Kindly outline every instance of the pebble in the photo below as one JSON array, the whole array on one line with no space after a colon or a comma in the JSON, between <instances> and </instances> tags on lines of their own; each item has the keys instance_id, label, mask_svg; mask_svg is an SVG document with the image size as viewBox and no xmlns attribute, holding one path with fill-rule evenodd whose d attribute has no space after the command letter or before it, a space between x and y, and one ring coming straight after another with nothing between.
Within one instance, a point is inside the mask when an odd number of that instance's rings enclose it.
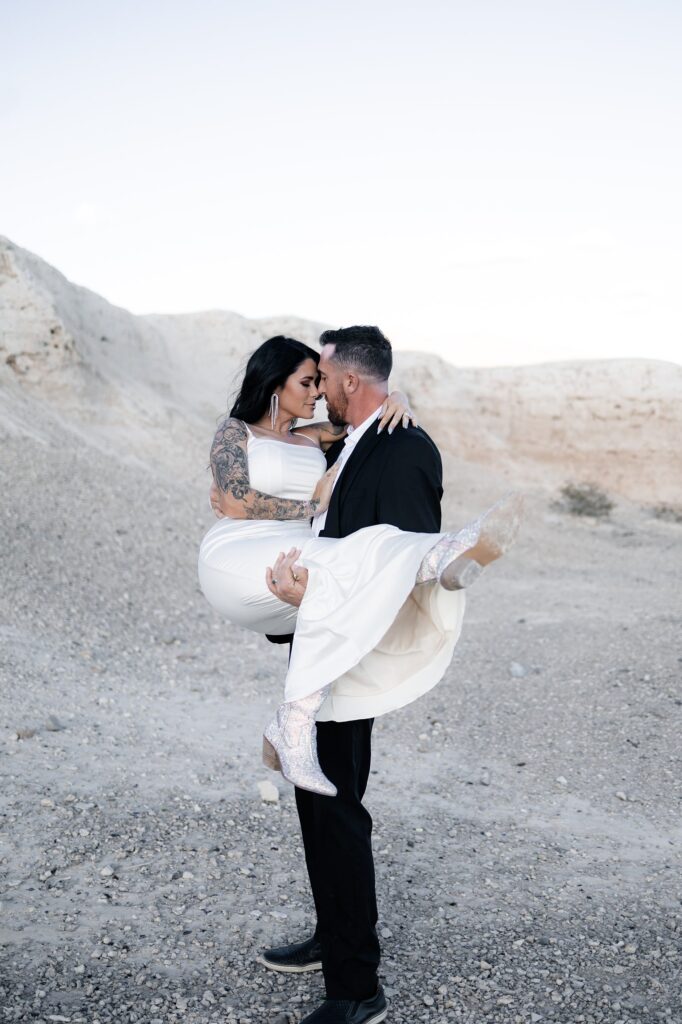
<instances>
[{"instance_id":1,"label":"pebble","mask_svg":"<svg viewBox=\"0 0 682 1024\"><path fill-rule=\"evenodd\" d=\"M100 870L100 875L103 877L110 877L114 875L114 870L111 866L107 865Z\"/></svg>"},{"instance_id":2,"label":"pebble","mask_svg":"<svg viewBox=\"0 0 682 1024\"><path fill-rule=\"evenodd\" d=\"M66 729L66 727L54 714L50 714L44 726L46 730L51 731L62 731Z\"/></svg>"},{"instance_id":3,"label":"pebble","mask_svg":"<svg viewBox=\"0 0 682 1024\"><path fill-rule=\"evenodd\" d=\"M258 787L261 800L266 803L270 803L275 804L279 802L280 794L276 785L269 780L267 780L258 782Z\"/></svg>"},{"instance_id":4,"label":"pebble","mask_svg":"<svg viewBox=\"0 0 682 1024\"><path fill-rule=\"evenodd\" d=\"M511 661L509 668L509 672L512 677L519 678L524 677L527 673L526 667L522 664L515 661Z\"/></svg>"}]
</instances>

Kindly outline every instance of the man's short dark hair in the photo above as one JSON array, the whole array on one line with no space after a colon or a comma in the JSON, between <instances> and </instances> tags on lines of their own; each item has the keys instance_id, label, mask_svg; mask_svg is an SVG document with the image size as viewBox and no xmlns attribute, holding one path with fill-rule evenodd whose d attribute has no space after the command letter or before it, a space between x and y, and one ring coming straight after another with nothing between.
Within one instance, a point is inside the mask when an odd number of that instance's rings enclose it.
<instances>
[{"instance_id":1,"label":"man's short dark hair","mask_svg":"<svg viewBox=\"0 0 682 1024\"><path fill-rule=\"evenodd\" d=\"M324 331L319 338L321 347L330 344L335 346L333 360L349 368L355 369L359 374L383 381L389 378L392 367L392 349L390 343L377 326L354 326L346 328Z\"/></svg>"}]
</instances>

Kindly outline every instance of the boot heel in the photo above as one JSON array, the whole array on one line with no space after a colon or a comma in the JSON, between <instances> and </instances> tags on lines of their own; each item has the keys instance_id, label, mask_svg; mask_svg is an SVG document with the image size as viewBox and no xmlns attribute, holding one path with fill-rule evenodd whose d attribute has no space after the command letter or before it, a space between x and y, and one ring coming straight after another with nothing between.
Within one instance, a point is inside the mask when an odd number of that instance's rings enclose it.
<instances>
[{"instance_id":1,"label":"boot heel","mask_svg":"<svg viewBox=\"0 0 682 1024\"><path fill-rule=\"evenodd\" d=\"M263 737L262 760L265 765L275 771L281 771L281 763L278 754L274 747L264 735Z\"/></svg>"},{"instance_id":2,"label":"boot heel","mask_svg":"<svg viewBox=\"0 0 682 1024\"><path fill-rule=\"evenodd\" d=\"M466 589L475 582L483 571L484 567L468 557L468 553L459 556L443 570L439 580L442 587L446 590L454 591Z\"/></svg>"}]
</instances>

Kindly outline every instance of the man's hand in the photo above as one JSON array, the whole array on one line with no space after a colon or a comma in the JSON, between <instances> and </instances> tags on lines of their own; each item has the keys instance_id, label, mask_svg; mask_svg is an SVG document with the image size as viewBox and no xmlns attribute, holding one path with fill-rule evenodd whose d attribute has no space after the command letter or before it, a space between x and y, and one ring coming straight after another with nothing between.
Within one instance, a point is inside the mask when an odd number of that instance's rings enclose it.
<instances>
[{"instance_id":1,"label":"man's hand","mask_svg":"<svg viewBox=\"0 0 682 1024\"><path fill-rule=\"evenodd\" d=\"M301 566L296 564L297 559L301 553L300 549L292 548L286 555L281 551L273 567L266 570L266 583L270 591L282 601L296 607L300 605L306 590L308 579L308 570Z\"/></svg>"},{"instance_id":2,"label":"man's hand","mask_svg":"<svg viewBox=\"0 0 682 1024\"><path fill-rule=\"evenodd\" d=\"M211 506L217 518L224 518L225 514L220 507L221 497L221 493L213 480L210 490L209 498Z\"/></svg>"}]
</instances>

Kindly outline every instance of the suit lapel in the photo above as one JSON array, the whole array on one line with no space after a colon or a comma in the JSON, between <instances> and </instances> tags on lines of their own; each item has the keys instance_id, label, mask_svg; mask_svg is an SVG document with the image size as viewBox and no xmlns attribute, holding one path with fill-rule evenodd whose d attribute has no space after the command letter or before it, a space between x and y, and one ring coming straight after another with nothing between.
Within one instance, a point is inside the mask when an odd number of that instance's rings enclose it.
<instances>
[{"instance_id":1,"label":"suit lapel","mask_svg":"<svg viewBox=\"0 0 682 1024\"><path fill-rule=\"evenodd\" d=\"M337 536L339 529L339 517L338 494L340 484L339 480L339 485L334 488L328 509L324 528L321 534L325 535L329 531L329 536ZM326 453L327 467L331 467L336 461L343 449L343 439L332 444Z\"/></svg>"},{"instance_id":2,"label":"suit lapel","mask_svg":"<svg viewBox=\"0 0 682 1024\"><path fill-rule=\"evenodd\" d=\"M375 426L373 424L364 434L349 457L347 462L343 469L339 482L332 495L332 504L336 498L337 505L352 486L366 459L383 439L383 434L378 434Z\"/></svg>"},{"instance_id":3,"label":"suit lapel","mask_svg":"<svg viewBox=\"0 0 682 1024\"><path fill-rule=\"evenodd\" d=\"M325 524L323 535L336 536L340 535L340 525L341 503L344 497L352 486L366 459L383 439L385 432L378 434L375 427L371 426L362 437L353 451L349 456L348 461L344 466L337 486L333 490ZM343 446L343 442L337 442L333 447L339 444L339 453Z\"/></svg>"}]
</instances>

